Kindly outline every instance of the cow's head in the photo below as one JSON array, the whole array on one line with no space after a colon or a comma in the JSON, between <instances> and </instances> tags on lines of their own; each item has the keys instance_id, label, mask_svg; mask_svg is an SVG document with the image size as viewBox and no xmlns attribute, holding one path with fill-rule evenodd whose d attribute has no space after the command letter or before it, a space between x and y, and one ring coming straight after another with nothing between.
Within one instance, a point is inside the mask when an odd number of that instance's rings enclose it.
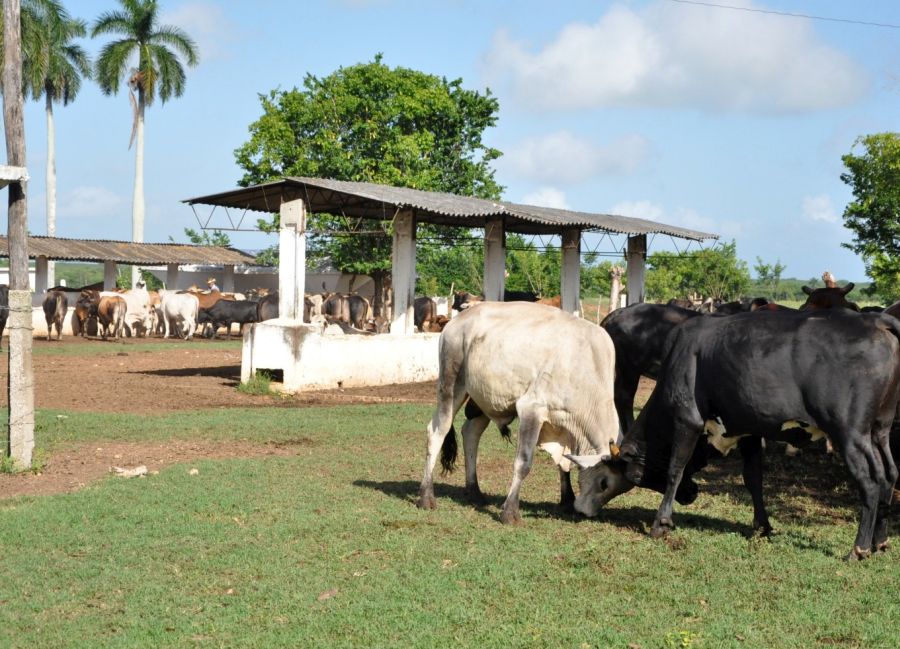
<instances>
[{"instance_id":1,"label":"cow's head","mask_svg":"<svg viewBox=\"0 0 900 649\"><path fill-rule=\"evenodd\" d=\"M808 296L806 302L800 306L800 310L817 309L825 309L842 308L859 311L858 305L846 299L846 295L856 286L852 282L843 287L829 287L813 289L807 286L802 286L802 290Z\"/></svg>"},{"instance_id":2,"label":"cow's head","mask_svg":"<svg viewBox=\"0 0 900 649\"><path fill-rule=\"evenodd\" d=\"M619 458L619 448L614 444L610 444L610 453L604 454L582 455L566 455L567 458L579 466L579 493L574 505L576 511L585 516L590 517L596 516L601 508L615 497L632 489L635 485L625 475L626 463Z\"/></svg>"}]
</instances>

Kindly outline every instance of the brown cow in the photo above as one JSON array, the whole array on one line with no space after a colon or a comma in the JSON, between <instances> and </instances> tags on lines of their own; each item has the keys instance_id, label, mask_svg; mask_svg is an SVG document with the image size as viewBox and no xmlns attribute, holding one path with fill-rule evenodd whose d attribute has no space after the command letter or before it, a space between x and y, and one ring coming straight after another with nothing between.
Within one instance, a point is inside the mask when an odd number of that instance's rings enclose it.
<instances>
[{"instance_id":1,"label":"brown cow","mask_svg":"<svg viewBox=\"0 0 900 649\"><path fill-rule=\"evenodd\" d=\"M561 295L556 296L547 298L544 298L537 300L537 303L546 305L557 308L561 308Z\"/></svg>"},{"instance_id":2,"label":"brown cow","mask_svg":"<svg viewBox=\"0 0 900 649\"><path fill-rule=\"evenodd\" d=\"M61 335L64 319L68 309L68 302L66 294L62 291L52 290L48 291L43 302L43 309L47 326L47 340L51 341L53 325L56 325L57 336L57 340L61 340Z\"/></svg>"},{"instance_id":3,"label":"brown cow","mask_svg":"<svg viewBox=\"0 0 900 649\"><path fill-rule=\"evenodd\" d=\"M114 339L116 340L123 335L124 331L125 316L127 312L127 305L124 298L116 296L102 296L96 306L96 313L100 327L102 339L106 340L111 326Z\"/></svg>"},{"instance_id":4,"label":"brown cow","mask_svg":"<svg viewBox=\"0 0 900 649\"><path fill-rule=\"evenodd\" d=\"M851 282L842 288L835 286L813 289L807 286L801 286L802 290L808 296L806 302L800 306L800 310L842 308L858 311L860 310L858 305L846 299L846 295L856 286Z\"/></svg>"}]
</instances>

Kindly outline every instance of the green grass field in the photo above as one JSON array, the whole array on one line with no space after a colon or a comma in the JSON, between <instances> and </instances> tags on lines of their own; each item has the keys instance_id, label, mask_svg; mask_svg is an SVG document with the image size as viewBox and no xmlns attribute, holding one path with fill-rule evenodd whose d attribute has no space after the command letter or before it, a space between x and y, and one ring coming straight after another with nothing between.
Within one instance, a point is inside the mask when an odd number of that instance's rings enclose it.
<instances>
[{"instance_id":1,"label":"green grass field","mask_svg":"<svg viewBox=\"0 0 900 649\"><path fill-rule=\"evenodd\" d=\"M692 506L675 508L677 529L667 540L653 541L646 534L660 496L640 490L619 498L597 520L578 520L557 512L557 472L542 454L523 488L523 526L503 527L496 518L510 478L514 447L503 442L492 426L484 436L479 470L490 505L478 510L464 502L462 470L436 481L437 511L419 511L414 505L422 469L427 405L220 409L154 417L41 411L37 421L38 446L47 450L78 442L191 439L276 441L296 449L293 457L198 462L173 466L154 476L130 480L110 478L73 494L0 501L0 552L4 562L0 587L0 647L672 647L900 647L900 549L854 565L839 560L851 547L856 525L856 505L840 466L813 450L794 460L772 455L766 489L778 534L769 540L747 538L752 509L739 481L739 462L732 457L707 471L700 498Z\"/></svg>"}]
</instances>

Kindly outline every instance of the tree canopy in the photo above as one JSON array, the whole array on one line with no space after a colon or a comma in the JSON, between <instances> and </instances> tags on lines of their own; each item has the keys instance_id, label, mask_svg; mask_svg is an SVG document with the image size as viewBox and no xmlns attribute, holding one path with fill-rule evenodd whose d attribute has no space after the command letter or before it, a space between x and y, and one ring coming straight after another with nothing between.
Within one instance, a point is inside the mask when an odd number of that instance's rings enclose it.
<instances>
[{"instance_id":1,"label":"tree canopy","mask_svg":"<svg viewBox=\"0 0 900 649\"><path fill-rule=\"evenodd\" d=\"M499 200L503 188L496 183L491 163L502 154L483 142L484 131L496 123L499 104L488 90L482 93L464 88L461 79L451 80L403 67L389 68L378 54L373 61L339 69L324 77L307 74L301 87L260 94L263 115L250 126L250 139L235 151L236 162L245 171L239 183L244 186L292 175L378 183ZM326 259L343 272L383 276L389 272L391 260L390 225L344 218L340 215L310 215L309 260L312 265ZM447 252L452 241L471 240L469 232L419 227L421 255L428 257L428 245Z\"/></svg>"},{"instance_id":2,"label":"tree canopy","mask_svg":"<svg viewBox=\"0 0 900 649\"><path fill-rule=\"evenodd\" d=\"M752 284L746 262L737 258L736 244L733 240L731 243L721 243L713 247L684 255L668 252L659 252L649 255L647 259L648 271L646 277L646 295L649 300L664 301L674 297L685 297L692 295L724 300L734 299L744 295Z\"/></svg>"},{"instance_id":3,"label":"tree canopy","mask_svg":"<svg viewBox=\"0 0 900 649\"><path fill-rule=\"evenodd\" d=\"M854 233L853 241L842 245L861 256L865 265L867 273L874 281L869 291L880 295L885 301L890 302L900 298L900 133L888 132L859 137L849 153L841 157L847 171L841 175L841 180L852 188L853 199L845 208L843 216L845 226Z\"/></svg>"}]
</instances>

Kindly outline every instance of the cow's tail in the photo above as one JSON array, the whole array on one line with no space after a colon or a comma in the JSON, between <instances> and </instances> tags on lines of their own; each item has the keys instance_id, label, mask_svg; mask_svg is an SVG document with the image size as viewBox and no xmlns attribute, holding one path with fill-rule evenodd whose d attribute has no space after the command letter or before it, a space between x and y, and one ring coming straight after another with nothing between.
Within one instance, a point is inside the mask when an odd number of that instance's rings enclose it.
<instances>
[{"instance_id":1,"label":"cow's tail","mask_svg":"<svg viewBox=\"0 0 900 649\"><path fill-rule=\"evenodd\" d=\"M441 468L442 466L441 474L446 475L452 472L455 468L458 452L458 447L455 428L451 425L450 429L444 438L441 449L440 458Z\"/></svg>"}]
</instances>

